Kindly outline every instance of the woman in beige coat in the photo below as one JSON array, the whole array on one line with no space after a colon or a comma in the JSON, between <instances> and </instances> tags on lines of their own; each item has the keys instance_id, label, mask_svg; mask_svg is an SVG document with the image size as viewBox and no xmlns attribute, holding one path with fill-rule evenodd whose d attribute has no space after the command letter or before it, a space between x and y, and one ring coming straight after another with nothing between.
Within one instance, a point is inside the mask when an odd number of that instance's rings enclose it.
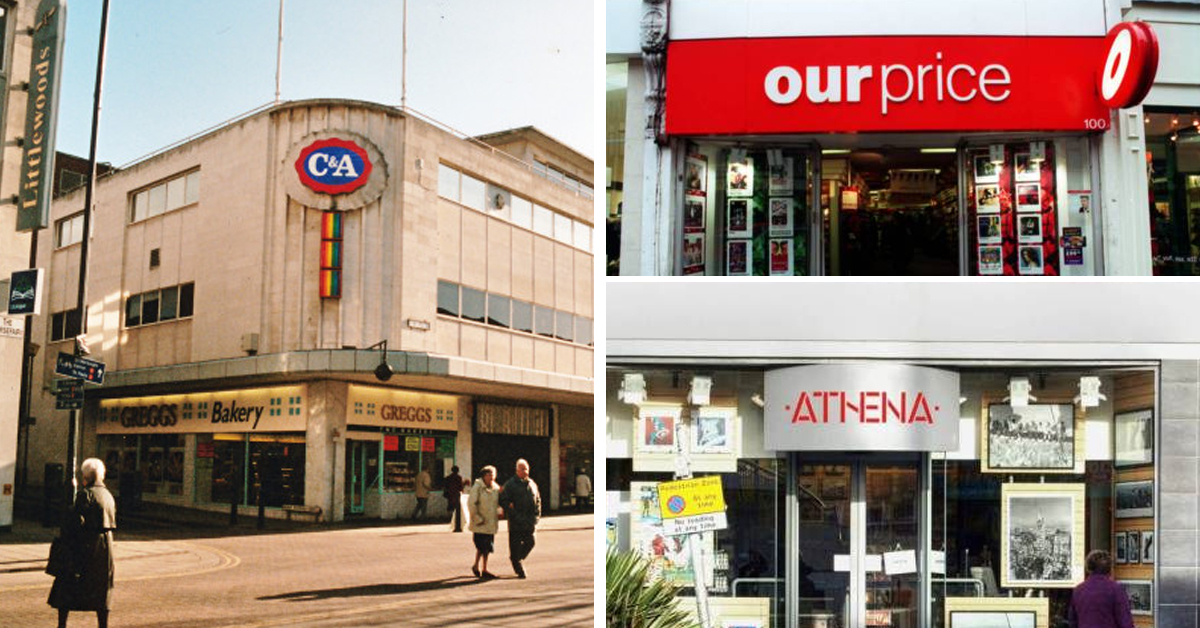
<instances>
[{"instance_id":1,"label":"woman in beige coat","mask_svg":"<svg viewBox=\"0 0 1200 628\"><path fill-rule=\"evenodd\" d=\"M490 465L482 468L480 476L472 486L469 493L468 506L470 518L469 528L473 535L473 540L477 551L472 569L474 575L483 579L495 579L495 575L487 571L488 555L494 551L494 537L498 530L498 514L500 486L495 482L496 468ZM479 567L482 559L482 569Z\"/></svg>"}]
</instances>

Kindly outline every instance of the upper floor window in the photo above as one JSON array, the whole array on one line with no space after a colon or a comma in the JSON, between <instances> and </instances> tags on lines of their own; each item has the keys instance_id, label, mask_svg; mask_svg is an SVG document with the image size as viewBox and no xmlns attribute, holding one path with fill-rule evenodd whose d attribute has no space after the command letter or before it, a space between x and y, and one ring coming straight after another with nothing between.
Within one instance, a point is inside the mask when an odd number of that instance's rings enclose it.
<instances>
[{"instance_id":1,"label":"upper floor window","mask_svg":"<svg viewBox=\"0 0 1200 628\"><path fill-rule=\"evenodd\" d=\"M198 202L200 175L198 169L188 173L181 174L134 193L131 198L130 222L136 222Z\"/></svg>"},{"instance_id":2,"label":"upper floor window","mask_svg":"<svg viewBox=\"0 0 1200 628\"><path fill-rule=\"evenodd\" d=\"M125 304L125 327L133 327L193 316L194 306L194 282L145 292L127 297Z\"/></svg>"},{"instance_id":3,"label":"upper floor window","mask_svg":"<svg viewBox=\"0 0 1200 628\"><path fill-rule=\"evenodd\" d=\"M60 248L68 246L82 241L83 231L84 213L81 212L67 217L56 222L56 247Z\"/></svg>"},{"instance_id":4,"label":"upper floor window","mask_svg":"<svg viewBox=\"0 0 1200 628\"><path fill-rule=\"evenodd\" d=\"M50 340L53 342L74 338L82 333L80 309L73 309L71 310L54 313L51 317L51 336Z\"/></svg>"}]
</instances>

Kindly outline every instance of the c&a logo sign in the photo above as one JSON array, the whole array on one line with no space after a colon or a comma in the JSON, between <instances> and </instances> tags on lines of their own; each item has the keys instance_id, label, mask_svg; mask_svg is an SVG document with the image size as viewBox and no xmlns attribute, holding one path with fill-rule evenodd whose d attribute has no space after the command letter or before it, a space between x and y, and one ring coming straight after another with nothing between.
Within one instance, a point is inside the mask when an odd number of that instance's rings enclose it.
<instances>
[{"instance_id":1,"label":"c&a logo sign","mask_svg":"<svg viewBox=\"0 0 1200 628\"><path fill-rule=\"evenodd\" d=\"M302 183L307 187L315 191L333 195L350 193L364 186L368 182L373 166L367 151L355 142L334 138L316 140L302 149L295 163L295 168Z\"/></svg>"}]
</instances>

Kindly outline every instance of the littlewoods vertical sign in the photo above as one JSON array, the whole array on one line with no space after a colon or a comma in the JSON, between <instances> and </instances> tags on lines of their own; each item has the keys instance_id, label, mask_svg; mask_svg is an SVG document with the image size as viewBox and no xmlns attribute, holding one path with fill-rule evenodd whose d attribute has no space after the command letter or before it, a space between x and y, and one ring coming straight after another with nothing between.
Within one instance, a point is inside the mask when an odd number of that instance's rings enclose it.
<instances>
[{"instance_id":1,"label":"littlewoods vertical sign","mask_svg":"<svg viewBox=\"0 0 1200 628\"><path fill-rule=\"evenodd\" d=\"M23 231L48 227L55 146L55 135L66 11L66 0L42 0L38 7L33 28L33 37L20 183L17 231Z\"/></svg>"}]
</instances>

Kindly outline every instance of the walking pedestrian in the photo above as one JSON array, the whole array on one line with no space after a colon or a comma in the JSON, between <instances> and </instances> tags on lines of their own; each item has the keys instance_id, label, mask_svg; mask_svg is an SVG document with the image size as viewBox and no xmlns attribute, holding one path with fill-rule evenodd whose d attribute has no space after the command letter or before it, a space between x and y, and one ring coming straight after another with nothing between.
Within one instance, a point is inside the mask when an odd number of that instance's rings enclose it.
<instances>
[{"instance_id":1,"label":"walking pedestrian","mask_svg":"<svg viewBox=\"0 0 1200 628\"><path fill-rule=\"evenodd\" d=\"M516 464L516 475L505 482L500 495L500 502L508 521L510 560L515 573L523 580L527 576L523 563L535 545L535 531L541 512L541 501L537 485L529 476L529 463L523 459L519 459Z\"/></svg>"},{"instance_id":2,"label":"walking pedestrian","mask_svg":"<svg viewBox=\"0 0 1200 628\"><path fill-rule=\"evenodd\" d=\"M76 494L74 504L63 525L62 535L71 551L72 567L68 573L55 577L47 603L58 610L58 628L66 628L69 611L74 610L96 611L99 628L107 628L114 579L113 542L112 530L116 528L115 518L116 509L114 497L104 485L105 467L102 461L96 458L90 458L83 461L80 468L80 475L83 486Z\"/></svg>"},{"instance_id":3,"label":"walking pedestrian","mask_svg":"<svg viewBox=\"0 0 1200 628\"><path fill-rule=\"evenodd\" d=\"M500 486L495 482L496 468L489 465L482 468L480 475L470 489L468 498L469 528L473 535L473 542L476 549L475 560L471 570L475 576L484 579L493 579L497 577L487 570L488 557L494 550L494 537L498 530Z\"/></svg>"},{"instance_id":4,"label":"walking pedestrian","mask_svg":"<svg viewBox=\"0 0 1200 628\"><path fill-rule=\"evenodd\" d=\"M450 512L450 519L454 526L454 532L462 532L462 519L461 496L464 486L464 481L457 466L452 466L450 474L444 478L443 485L443 494L448 503L447 507Z\"/></svg>"},{"instance_id":5,"label":"walking pedestrian","mask_svg":"<svg viewBox=\"0 0 1200 628\"><path fill-rule=\"evenodd\" d=\"M415 479L416 500L417 504L412 519L414 521L426 513L429 495L432 487L431 475L427 469L423 468Z\"/></svg>"},{"instance_id":6,"label":"walking pedestrian","mask_svg":"<svg viewBox=\"0 0 1200 628\"><path fill-rule=\"evenodd\" d=\"M1088 577L1073 590L1068 610L1068 621L1070 628L1134 628L1129 599L1123 587L1111 579L1112 558L1108 552L1101 550L1094 550L1087 555L1085 562Z\"/></svg>"},{"instance_id":7,"label":"walking pedestrian","mask_svg":"<svg viewBox=\"0 0 1200 628\"><path fill-rule=\"evenodd\" d=\"M586 474L584 469L581 467L577 469L577 474L575 478L575 504L578 512L586 512L589 505L592 491L592 485L590 479Z\"/></svg>"}]
</instances>

